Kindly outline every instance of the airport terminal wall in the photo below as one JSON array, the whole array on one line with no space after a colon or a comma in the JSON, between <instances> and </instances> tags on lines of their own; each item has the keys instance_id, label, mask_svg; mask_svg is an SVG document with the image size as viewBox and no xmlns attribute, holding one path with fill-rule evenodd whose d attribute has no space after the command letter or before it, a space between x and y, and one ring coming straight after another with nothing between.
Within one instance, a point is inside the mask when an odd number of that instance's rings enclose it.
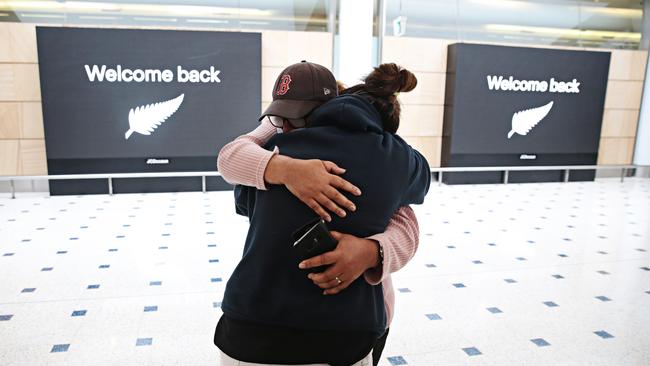
<instances>
[{"instance_id":1,"label":"airport terminal wall","mask_svg":"<svg viewBox=\"0 0 650 366\"><path fill-rule=\"evenodd\" d=\"M36 31L38 24L2 23L0 27L0 113L3 122L0 130L0 175L38 175L52 173L48 171L40 85ZM415 72L419 80L418 87L412 92L402 94L403 116L399 132L406 140L425 155L433 168L441 165L448 46L457 40L425 38L393 37L383 37L381 62L395 62ZM602 123L598 144L597 163L601 165L631 163L640 106L647 51L543 46L543 48L556 48L583 51L612 53L608 72ZM332 68L333 50L332 34L327 32L261 31L249 31L261 34L260 111L272 100L270 94L276 75L288 64L306 59ZM178 28L152 27L152 29L180 30ZM152 169L160 165L145 164L148 158L142 163ZM165 156L150 156L157 159ZM214 29L218 33L224 30Z\"/></svg>"}]
</instances>

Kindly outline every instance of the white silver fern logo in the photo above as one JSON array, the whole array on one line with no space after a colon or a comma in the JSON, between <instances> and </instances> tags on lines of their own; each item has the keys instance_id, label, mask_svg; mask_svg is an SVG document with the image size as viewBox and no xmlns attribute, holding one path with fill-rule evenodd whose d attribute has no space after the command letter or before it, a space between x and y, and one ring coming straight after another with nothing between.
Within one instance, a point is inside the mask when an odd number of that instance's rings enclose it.
<instances>
[{"instance_id":1,"label":"white silver fern logo","mask_svg":"<svg viewBox=\"0 0 650 366\"><path fill-rule=\"evenodd\" d=\"M512 125L507 137L509 139L516 133L520 135L525 135L542 120L547 116L551 109L554 102L552 101L543 106L529 109L518 112L515 113L512 118Z\"/></svg>"},{"instance_id":2,"label":"white silver fern logo","mask_svg":"<svg viewBox=\"0 0 650 366\"><path fill-rule=\"evenodd\" d=\"M149 135L162 123L179 109L184 99L184 94L183 94L171 100L140 106L134 109L132 108L129 113L129 129L125 134L125 139L129 138L133 132L137 132L143 135Z\"/></svg>"}]
</instances>

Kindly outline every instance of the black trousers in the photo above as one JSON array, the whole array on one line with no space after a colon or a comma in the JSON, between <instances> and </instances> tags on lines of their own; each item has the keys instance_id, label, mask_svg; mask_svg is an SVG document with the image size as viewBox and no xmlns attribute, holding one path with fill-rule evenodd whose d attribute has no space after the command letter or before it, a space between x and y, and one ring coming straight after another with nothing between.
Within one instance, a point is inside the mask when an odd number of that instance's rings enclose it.
<instances>
[{"instance_id":1,"label":"black trousers","mask_svg":"<svg viewBox=\"0 0 650 366\"><path fill-rule=\"evenodd\" d=\"M385 332L376 342L374 347L373 348L373 366L377 366L381 358L381 355L385 346L385 345L389 331L389 327Z\"/></svg>"}]
</instances>

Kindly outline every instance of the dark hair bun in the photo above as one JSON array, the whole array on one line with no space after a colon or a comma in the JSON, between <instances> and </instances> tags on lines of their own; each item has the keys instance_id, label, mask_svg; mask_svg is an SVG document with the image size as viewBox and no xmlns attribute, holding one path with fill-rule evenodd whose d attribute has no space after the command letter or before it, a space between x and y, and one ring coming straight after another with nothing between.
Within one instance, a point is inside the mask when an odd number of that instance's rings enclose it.
<instances>
[{"instance_id":1,"label":"dark hair bun","mask_svg":"<svg viewBox=\"0 0 650 366\"><path fill-rule=\"evenodd\" d=\"M413 90L417 85L417 79L413 73L406 69L402 69L399 71L400 79L400 87L399 92L409 92Z\"/></svg>"},{"instance_id":2,"label":"dark hair bun","mask_svg":"<svg viewBox=\"0 0 650 366\"><path fill-rule=\"evenodd\" d=\"M417 79L413 73L393 63L384 63L375 68L364 80L368 92L381 97L386 97L397 92L408 92L414 89L417 85Z\"/></svg>"},{"instance_id":3,"label":"dark hair bun","mask_svg":"<svg viewBox=\"0 0 650 366\"><path fill-rule=\"evenodd\" d=\"M364 83L356 85L342 91L340 94L349 94L366 93L368 97L381 115L384 130L391 133L396 133L400 122L401 106L395 94L398 92L408 92L414 89L417 85L417 79L413 73L393 63L385 63L374 68L372 72L364 79Z\"/></svg>"}]
</instances>

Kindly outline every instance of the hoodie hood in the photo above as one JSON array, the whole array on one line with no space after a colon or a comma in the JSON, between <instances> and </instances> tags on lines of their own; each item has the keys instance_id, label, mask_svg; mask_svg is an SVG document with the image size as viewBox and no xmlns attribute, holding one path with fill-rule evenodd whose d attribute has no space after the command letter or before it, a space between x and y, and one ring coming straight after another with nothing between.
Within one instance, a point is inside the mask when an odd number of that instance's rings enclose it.
<instances>
[{"instance_id":1,"label":"hoodie hood","mask_svg":"<svg viewBox=\"0 0 650 366\"><path fill-rule=\"evenodd\" d=\"M312 114L310 123L310 127L318 127L331 126L350 131L361 132L372 132L380 134L384 132L379 112L373 106L365 97L357 95L344 95L331 100L315 110Z\"/></svg>"}]
</instances>

